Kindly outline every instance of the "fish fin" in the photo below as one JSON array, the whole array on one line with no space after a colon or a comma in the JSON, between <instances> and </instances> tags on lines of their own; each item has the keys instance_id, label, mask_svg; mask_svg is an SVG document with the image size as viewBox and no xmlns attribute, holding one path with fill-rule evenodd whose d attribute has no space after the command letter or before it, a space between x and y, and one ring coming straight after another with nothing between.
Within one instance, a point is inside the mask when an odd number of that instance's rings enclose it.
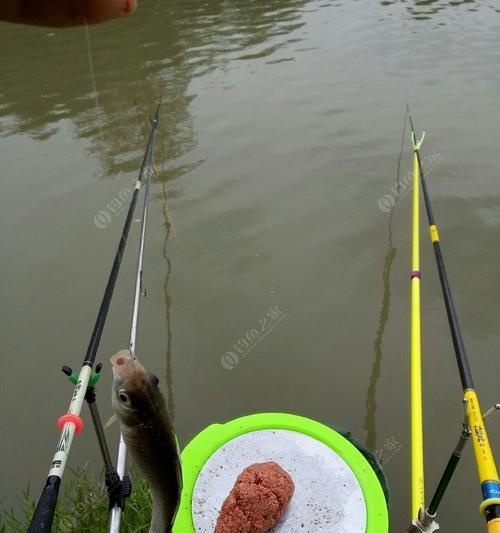
<instances>
[{"instance_id":1,"label":"fish fin","mask_svg":"<svg viewBox=\"0 0 500 533\"><path fill-rule=\"evenodd\" d=\"M118 420L118 418L116 414L115 414L111 416L104 426L104 428L105 430L109 428L112 425Z\"/></svg>"}]
</instances>

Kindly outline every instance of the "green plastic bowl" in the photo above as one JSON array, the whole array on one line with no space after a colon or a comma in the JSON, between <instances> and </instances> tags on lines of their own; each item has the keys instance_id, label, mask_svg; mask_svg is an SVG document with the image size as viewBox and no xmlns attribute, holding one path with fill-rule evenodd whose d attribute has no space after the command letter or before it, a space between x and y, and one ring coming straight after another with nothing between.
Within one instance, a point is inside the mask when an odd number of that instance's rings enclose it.
<instances>
[{"instance_id":1,"label":"green plastic bowl","mask_svg":"<svg viewBox=\"0 0 500 533\"><path fill-rule=\"evenodd\" d=\"M365 500L367 521L366 533L387 533L389 525L387 502L379 479L371 466L359 450L347 439L338 432L323 424L307 418L290 414L278 413L261 413L247 416L230 421L224 424L213 424L202 431L188 444L182 453L183 489L180 507L173 528L173 533L195 533L192 512L192 499L197 479L208 459L220 448L237 437L260 430L288 430L304 434L317 440L329 447L345 461L352 471L360 486Z\"/></svg>"}]
</instances>

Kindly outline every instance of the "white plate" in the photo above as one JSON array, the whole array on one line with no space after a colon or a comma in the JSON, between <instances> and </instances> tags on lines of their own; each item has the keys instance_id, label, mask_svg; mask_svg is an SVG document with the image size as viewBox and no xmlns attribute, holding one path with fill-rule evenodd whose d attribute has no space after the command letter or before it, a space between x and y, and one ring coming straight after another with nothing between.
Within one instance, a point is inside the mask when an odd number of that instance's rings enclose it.
<instances>
[{"instance_id":1,"label":"white plate","mask_svg":"<svg viewBox=\"0 0 500 533\"><path fill-rule=\"evenodd\" d=\"M278 533L365 533L367 520L365 499L359 482L345 461L330 448L318 440L298 432L286 430L261 430L248 433L228 442L209 458L199 475L195 485L192 503L193 519L196 533L213 533L221 506L233 487L237 477L245 468L255 463L275 461L291 475L295 484L295 492L284 516L272 531Z\"/></svg>"}]
</instances>

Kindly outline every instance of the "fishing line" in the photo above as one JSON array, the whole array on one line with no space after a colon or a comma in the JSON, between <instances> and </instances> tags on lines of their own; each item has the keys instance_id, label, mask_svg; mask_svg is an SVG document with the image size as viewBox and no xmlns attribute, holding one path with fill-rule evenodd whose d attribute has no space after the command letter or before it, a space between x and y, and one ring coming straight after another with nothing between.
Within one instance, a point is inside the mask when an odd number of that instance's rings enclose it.
<instances>
[{"instance_id":1,"label":"fishing line","mask_svg":"<svg viewBox=\"0 0 500 533\"><path fill-rule=\"evenodd\" d=\"M95 109L96 111L97 125L99 132L98 144L101 155L102 161L105 162L105 154L103 144L103 134L102 125L103 113L99 101L97 85L94 68L94 64L90 36L89 26L85 17L84 18L84 25L83 25L85 34L87 50L87 58L90 76L92 84L93 93Z\"/></svg>"},{"instance_id":2,"label":"fishing line","mask_svg":"<svg viewBox=\"0 0 500 533\"><path fill-rule=\"evenodd\" d=\"M104 147L104 134L102 125L104 121L105 116L99 101L99 95L95 73L90 33L89 26L87 20L84 15L84 28L87 51L87 59L92 88L96 118L96 123L98 131L97 140L98 151L100 153L102 165L106 168L106 153ZM108 200L107 205L117 197L117 192L110 187L110 181L106 178L107 200ZM117 235L119 231L118 227L110 223L111 219L109 219L109 222L102 227L107 230L110 226L113 226L112 232ZM109 211L104 211L110 216Z\"/></svg>"},{"instance_id":3,"label":"fishing line","mask_svg":"<svg viewBox=\"0 0 500 533\"><path fill-rule=\"evenodd\" d=\"M397 191L396 204L399 198L401 183L401 169L402 161L406 140L406 135L408 115L405 113L403 124L403 128L402 132L400 150L397 162L397 180L396 178ZM392 225L392 219L391 222Z\"/></svg>"}]
</instances>

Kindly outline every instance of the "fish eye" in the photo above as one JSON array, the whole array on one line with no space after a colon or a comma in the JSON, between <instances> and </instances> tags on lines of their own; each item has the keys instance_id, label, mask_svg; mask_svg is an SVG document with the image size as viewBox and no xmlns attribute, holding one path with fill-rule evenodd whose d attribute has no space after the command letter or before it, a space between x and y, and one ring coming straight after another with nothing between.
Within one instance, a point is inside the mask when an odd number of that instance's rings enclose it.
<instances>
[{"instance_id":1,"label":"fish eye","mask_svg":"<svg viewBox=\"0 0 500 533\"><path fill-rule=\"evenodd\" d=\"M125 404L127 405L130 403L130 399L128 395L122 390L120 390L118 396L120 401Z\"/></svg>"}]
</instances>

